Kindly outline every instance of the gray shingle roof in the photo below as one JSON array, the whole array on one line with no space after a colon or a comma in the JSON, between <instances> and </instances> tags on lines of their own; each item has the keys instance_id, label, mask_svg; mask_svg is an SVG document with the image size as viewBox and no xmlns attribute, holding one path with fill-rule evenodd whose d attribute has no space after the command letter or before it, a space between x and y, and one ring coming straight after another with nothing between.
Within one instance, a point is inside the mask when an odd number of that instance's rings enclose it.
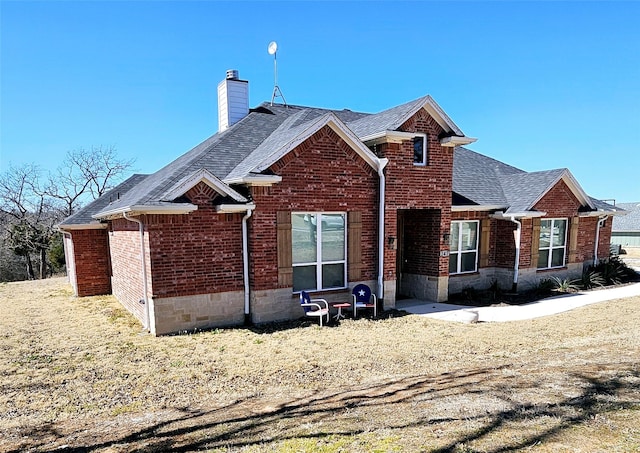
<instances>
[{"instance_id":1,"label":"gray shingle roof","mask_svg":"<svg viewBox=\"0 0 640 453\"><path fill-rule=\"evenodd\" d=\"M617 203L615 207L623 209L628 213L623 216L616 216L613 218L612 231L623 231L627 232L632 231L640 231L640 202L633 203Z\"/></svg>"},{"instance_id":2,"label":"gray shingle roof","mask_svg":"<svg viewBox=\"0 0 640 453\"><path fill-rule=\"evenodd\" d=\"M527 172L475 152L463 147L456 147L454 157L453 191L473 203L480 205L504 208L506 214L520 214L532 210L535 203L562 178L570 181L574 181L568 169L557 169L534 172ZM579 186L575 188L578 196L584 196L585 205L590 210L589 203L598 211L615 212L616 207L590 197L583 193Z\"/></svg>"},{"instance_id":3,"label":"gray shingle roof","mask_svg":"<svg viewBox=\"0 0 640 453\"><path fill-rule=\"evenodd\" d=\"M101 211L113 201L124 197L131 190L143 181L149 175L139 174L135 174L130 177L112 189L108 191L99 198L86 205L60 223L59 226L64 229L64 227L71 227L79 225L87 225L100 223L91 217L95 213Z\"/></svg>"},{"instance_id":4,"label":"gray shingle roof","mask_svg":"<svg viewBox=\"0 0 640 453\"><path fill-rule=\"evenodd\" d=\"M461 133L457 127L437 105L430 96L426 96L375 114L342 110L333 110L298 106L264 103L228 129L210 137L158 171L148 176L136 175L125 182L119 197L110 197L106 195L96 202L89 205L65 221L61 225L71 222L91 222L93 215L125 209L134 206L163 206L172 204L175 194L172 190L178 183L204 169L221 180L236 181L251 173L257 166L273 157L277 151L291 143L329 114L336 115L358 138L390 130L396 130L414 113L422 107L429 108L450 128L449 132ZM479 205L502 206L510 212L520 212L532 204L564 170L529 173L459 146L455 151L453 188L454 192Z\"/></svg>"},{"instance_id":5,"label":"gray shingle roof","mask_svg":"<svg viewBox=\"0 0 640 453\"><path fill-rule=\"evenodd\" d=\"M509 206L501 185L501 177L512 174L526 174L521 170L463 147L456 147L454 153L453 186L453 191L458 194L479 205L504 206Z\"/></svg>"}]
</instances>

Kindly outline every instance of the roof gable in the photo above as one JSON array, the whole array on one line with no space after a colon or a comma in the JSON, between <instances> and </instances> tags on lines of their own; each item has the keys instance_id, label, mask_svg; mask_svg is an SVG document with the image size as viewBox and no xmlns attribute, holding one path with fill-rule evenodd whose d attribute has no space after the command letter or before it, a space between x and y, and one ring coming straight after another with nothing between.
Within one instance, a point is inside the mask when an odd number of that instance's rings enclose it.
<instances>
[{"instance_id":1,"label":"roof gable","mask_svg":"<svg viewBox=\"0 0 640 453\"><path fill-rule=\"evenodd\" d=\"M362 140L366 140L368 137L384 131L395 131L414 115L421 109L425 109L430 116L440 125L445 132L451 135L464 136L464 133L460 129L433 99L430 95L423 97L378 113L366 116L355 121L348 123L349 128Z\"/></svg>"},{"instance_id":2,"label":"roof gable","mask_svg":"<svg viewBox=\"0 0 640 453\"><path fill-rule=\"evenodd\" d=\"M373 168L378 169L380 161L332 111L319 116L314 115L312 111L302 111L285 120L278 129L270 136L228 175L225 181L229 182L239 180L248 175L263 172L324 127L328 126L334 131L361 157ZM310 116L314 118L305 123L304 119Z\"/></svg>"},{"instance_id":3,"label":"roof gable","mask_svg":"<svg viewBox=\"0 0 640 453\"><path fill-rule=\"evenodd\" d=\"M206 169L202 168L184 178L175 184L165 193L161 199L167 201L172 201L183 195L201 182L205 184L221 195L227 197L229 197L238 202L248 202L246 198L230 187Z\"/></svg>"}]
</instances>

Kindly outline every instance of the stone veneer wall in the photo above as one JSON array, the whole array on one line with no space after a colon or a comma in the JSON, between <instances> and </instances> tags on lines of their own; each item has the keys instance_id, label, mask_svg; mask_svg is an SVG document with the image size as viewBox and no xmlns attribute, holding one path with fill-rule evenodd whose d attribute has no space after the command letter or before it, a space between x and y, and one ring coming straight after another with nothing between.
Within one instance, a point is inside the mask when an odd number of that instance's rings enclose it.
<instances>
[{"instance_id":1,"label":"stone veneer wall","mask_svg":"<svg viewBox=\"0 0 640 453\"><path fill-rule=\"evenodd\" d=\"M159 335L203 329L239 325L244 322L244 291L232 291L218 293L183 296L154 299L151 304L150 308L152 324L150 329L152 334Z\"/></svg>"}]
</instances>

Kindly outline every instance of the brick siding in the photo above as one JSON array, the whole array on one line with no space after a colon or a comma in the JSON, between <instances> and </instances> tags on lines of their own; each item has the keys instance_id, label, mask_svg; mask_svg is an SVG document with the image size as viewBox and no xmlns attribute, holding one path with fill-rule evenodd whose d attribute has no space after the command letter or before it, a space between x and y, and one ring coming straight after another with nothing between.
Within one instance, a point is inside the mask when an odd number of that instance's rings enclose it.
<instances>
[{"instance_id":1,"label":"brick siding","mask_svg":"<svg viewBox=\"0 0 640 453\"><path fill-rule=\"evenodd\" d=\"M273 173L282 177L282 182L270 187L252 187L250 192L257 207L250 219L250 234L249 247L251 258L250 262L251 288L256 291L278 288L276 212L280 211L303 212L341 212L360 211L362 215L362 280L375 280L377 273L377 248L378 178L376 170L370 167L360 156L329 127L325 126L269 168Z\"/></svg>"},{"instance_id":2,"label":"brick siding","mask_svg":"<svg viewBox=\"0 0 640 453\"><path fill-rule=\"evenodd\" d=\"M111 221L110 244L110 254L112 265L112 276L113 294L134 316L144 323L144 306L138 302L144 298L142 272L141 268L142 264L139 227L137 223L123 218ZM152 293L152 280L149 273L150 267L148 240L148 233L145 231L145 245L148 283L149 297ZM144 222L145 216L140 217Z\"/></svg>"},{"instance_id":3,"label":"brick siding","mask_svg":"<svg viewBox=\"0 0 640 453\"><path fill-rule=\"evenodd\" d=\"M449 245L441 241L442 236L449 233L451 217L452 176L453 166L453 148L442 147L439 142L439 137L444 131L422 108L401 126L400 131L427 134L427 166L413 165L413 142L409 139L400 144L391 143L380 146L379 156L391 160L386 168L385 236L398 237L398 211L405 211L405 240L414 237L424 237L423 252L430 256L412 265L419 275L448 276L448 257L439 257L439 251L448 250ZM396 270L397 248L385 247L385 256L384 273L385 279L396 279ZM421 216L423 222L406 221L414 217L414 210L429 210L429 216ZM417 258L410 250L408 255L412 259ZM438 219L437 225L431 220Z\"/></svg>"},{"instance_id":4,"label":"brick siding","mask_svg":"<svg viewBox=\"0 0 640 453\"><path fill-rule=\"evenodd\" d=\"M144 221L149 234L150 255L154 297L173 297L190 295L220 293L243 289L242 227L242 214L216 213L214 206L217 193L204 183L200 183L185 195L193 203L198 205L198 209L187 215L148 215Z\"/></svg>"},{"instance_id":5,"label":"brick siding","mask_svg":"<svg viewBox=\"0 0 640 453\"><path fill-rule=\"evenodd\" d=\"M110 276L109 247L107 233L107 229L89 229L87 230L75 230L71 232L73 243L72 249L74 257L75 283L76 295L80 297L107 294L111 292Z\"/></svg>"}]
</instances>

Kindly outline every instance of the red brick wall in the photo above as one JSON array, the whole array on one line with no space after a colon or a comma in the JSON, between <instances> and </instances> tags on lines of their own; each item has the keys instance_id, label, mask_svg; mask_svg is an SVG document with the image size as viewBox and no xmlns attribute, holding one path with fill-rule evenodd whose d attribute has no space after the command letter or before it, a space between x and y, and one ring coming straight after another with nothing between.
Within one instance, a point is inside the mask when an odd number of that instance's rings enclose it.
<instances>
[{"instance_id":1,"label":"red brick wall","mask_svg":"<svg viewBox=\"0 0 640 453\"><path fill-rule=\"evenodd\" d=\"M595 241L598 219L597 217L581 217L579 221L578 242L577 261L592 261L594 257L595 245ZM611 233L612 219L610 218L605 221L604 225L600 230L598 249L598 258L601 260L609 257L609 248Z\"/></svg>"},{"instance_id":2,"label":"red brick wall","mask_svg":"<svg viewBox=\"0 0 640 453\"><path fill-rule=\"evenodd\" d=\"M144 297L141 263L142 264L139 227L137 223L121 218L112 221L110 235L110 254L112 265L112 275L113 293L124 306L140 320L144 323L144 306L138 302ZM148 235L145 231L145 243L149 297L152 293L152 282L149 263L148 250ZM145 221L145 216L141 216L141 220Z\"/></svg>"},{"instance_id":3,"label":"red brick wall","mask_svg":"<svg viewBox=\"0 0 640 453\"><path fill-rule=\"evenodd\" d=\"M191 202L198 205L198 210L186 215L149 215L144 219L149 236L152 281L154 297L167 297L216 293L243 289L242 231L241 222L243 214L232 214L216 213L212 200L217 196L216 192L204 183L200 183L186 194Z\"/></svg>"},{"instance_id":4,"label":"red brick wall","mask_svg":"<svg viewBox=\"0 0 640 453\"><path fill-rule=\"evenodd\" d=\"M440 250L448 249L448 244L442 243L441 239L445 233L449 234L451 215L453 149L440 146L438 136L444 131L427 113L423 108L401 126L400 131L426 133L428 141L426 166L413 165L413 143L410 139L400 144L391 143L380 147L380 157L387 157L390 161L386 168L386 177L385 236L398 237L397 226L397 211L408 209L433 209L440 210L440 218L439 231L431 233L425 245L425 250L438 260L437 273L434 265L423 269L419 274L444 276L448 275L448 257L439 257ZM396 250L385 247L385 279L396 279ZM405 226L405 237L409 234ZM420 235L419 231L414 233Z\"/></svg>"},{"instance_id":5,"label":"red brick wall","mask_svg":"<svg viewBox=\"0 0 640 453\"><path fill-rule=\"evenodd\" d=\"M440 210L424 210L412 210L402 211L404 218L404 252L402 257L405 262L403 265L402 271L407 273L421 275L439 275L440 269L440 264L439 249L433 245L439 243L441 237L440 218Z\"/></svg>"},{"instance_id":6,"label":"red brick wall","mask_svg":"<svg viewBox=\"0 0 640 453\"><path fill-rule=\"evenodd\" d=\"M327 125L273 165L270 170L282 177L282 182L270 187L253 187L251 193L257 207L250 220L251 287L256 290L278 288L276 212L281 211L337 211L341 212L362 211L362 280L371 280L377 277L377 243L378 174Z\"/></svg>"},{"instance_id":7,"label":"red brick wall","mask_svg":"<svg viewBox=\"0 0 640 453\"><path fill-rule=\"evenodd\" d=\"M548 191L540 201L538 201L534 207L535 210L542 211L547 213L545 217L550 218L558 218L569 217L577 215L580 203L564 181L560 180L553 188Z\"/></svg>"},{"instance_id":8,"label":"red brick wall","mask_svg":"<svg viewBox=\"0 0 640 453\"><path fill-rule=\"evenodd\" d=\"M73 248L75 267L75 273L77 296L81 297L87 296L107 294L111 293L109 251L108 238L106 229L90 229L88 230L75 230L71 232L73 243Z\"/></svg>"}]
</instances>

